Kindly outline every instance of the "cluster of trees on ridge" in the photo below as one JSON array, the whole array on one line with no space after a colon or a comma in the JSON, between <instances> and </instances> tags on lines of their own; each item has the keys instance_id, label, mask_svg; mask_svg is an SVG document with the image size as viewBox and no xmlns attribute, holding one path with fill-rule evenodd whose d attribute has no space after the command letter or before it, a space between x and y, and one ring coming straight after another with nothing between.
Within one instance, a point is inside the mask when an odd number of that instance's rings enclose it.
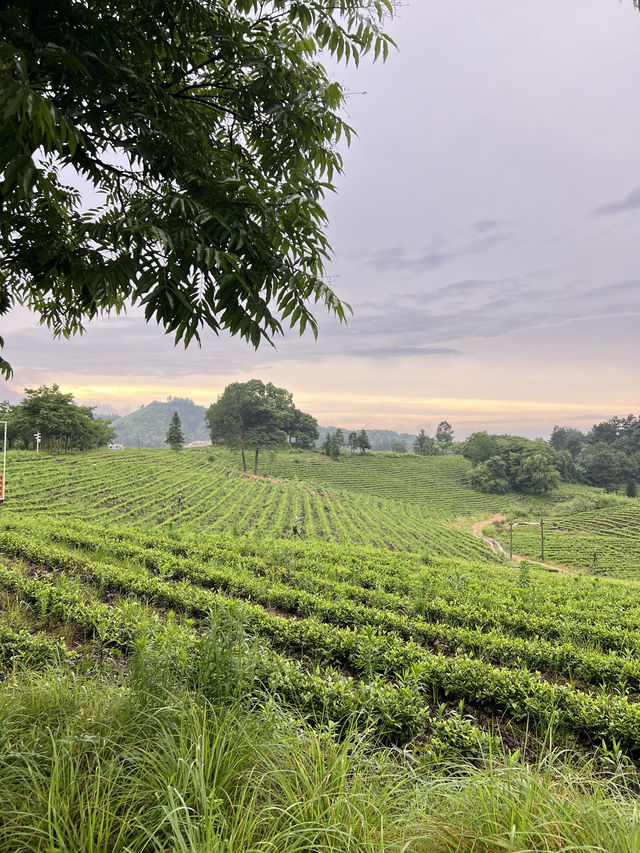
<instances>
[{"instance_id":1,"label":"cluster of trees on ridge","mask_svg":"<svg viewBox=\"0 0 640 853\"><path fill-rule=\"evenodd\" d=\"M57 384L50 386L43 385L36 389L25 388L25 396L20 403L12 405L5 401L0 404L1 419L7 421L7 441L8 447L20 446L28 449L36 446L35 433L40 433L42 450L54 452L73 450L86 450L104 446L115 437L115 430L110 426L110 421L94 417L94 407L76 405L72 393L62 393Z\"/></svg>"},{"instance_id":2,"label":"cluster of trees on ridge","mask_svg":"<svg viewBox=\"0 0 640 853\"><path fill-rule=\"evenodd\" d=\"M337 429L333 433L328 432L321 447L322 453L335 460L340 457L342 447L344 447L345 443L344 435L341 429ZM352 454L359 450L360 454L363 454L372 447L369 438L364 428L359 431L350 431L346 442Z\"/></svg>"},{"instance_id":3,"label":"cluster of trees on ridge","mask_svg":"<svg viewBox=\"0 0 640 853\"><path fill-rule=\"evenodd\" d=\"M640 418L630 414L624 417L616 416L595 425L586 434L574 428L555 426L548 442L505 435L493 435L486 432L476 432L458 446L459 452L471 461L474 467L471 477L472 486L482 491L503 493L510 490L523 492L544 493L556 487L560 481L582 483L613 491L626 484L626 492L631 498L636 496L636 484L640 477Z\"/></svg>"},{"instance_id":4,"label":"cluster of trees on ridge","mask_svg":"<svg viewBox=\"0 0 640 853\"><path fill-rule=\"evenodd\" d=\"M368 434L364 428L359 431L349 431L346 443L342 429L328 430L322 445L322 452L334 460L340 457L341 449L347 444L352 454L358 451L362 454L373 448ZM413 441L413 452L417 455L436 455L449 452L454 446L454 434L451 425L446 421L441 421L437 428L435 438L427 435L423 428ZM391 452L404 453L408 452L405 442L396 440L390 443Z\"/></svg>"}]
</instances>

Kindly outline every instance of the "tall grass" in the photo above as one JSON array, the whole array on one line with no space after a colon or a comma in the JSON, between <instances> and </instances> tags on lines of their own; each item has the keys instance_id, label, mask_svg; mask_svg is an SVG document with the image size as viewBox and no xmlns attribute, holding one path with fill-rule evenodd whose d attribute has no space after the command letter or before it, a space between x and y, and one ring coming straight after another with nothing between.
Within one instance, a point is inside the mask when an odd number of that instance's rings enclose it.
<instances>
[{"instance_id":1,"label":"tall grass","mask_svg":"<svg viewBox=\"0 0 640 853\"><path fill-rule=\"evenodd\" d=\"M383 750L355 728L337 733L283 712L269 695L250 704L251 662L257 651L240 623L224 625L213 613L210 650L200 662L185 662L174 655L168 641L143 643L132 664L132 677L118 680L117 671L90 678L61 670L15 673L0 687L0 852L29 851L36 853L168 853L344 852L487 853L537 851L640 853L640 827L634 795L637 778L633 769L613 761L614 771L605 779L595 763L577 765L569 755L550 750L533 766L514 756L487 754L479 762L438 765L415 759L410 751ZM195 664L203 682L188 691L182 673Z\"/></svg>"}]
</instances>

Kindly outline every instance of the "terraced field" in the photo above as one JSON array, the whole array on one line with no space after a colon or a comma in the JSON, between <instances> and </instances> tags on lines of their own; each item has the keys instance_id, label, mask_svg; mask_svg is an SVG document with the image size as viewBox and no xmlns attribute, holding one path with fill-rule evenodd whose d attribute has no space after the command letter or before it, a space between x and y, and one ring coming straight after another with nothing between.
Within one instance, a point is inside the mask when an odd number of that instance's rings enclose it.
<instances>
[{"instance_id":1,"label":"terraced field","mask_svg":"<svg viewBox=\"0 0 640 853\"><path fill-rule=\"evenodd\" d=\"M362 721L383 742L421 744L420 750L473 755L491 742L497 729L517 742L528 725L541 733L552 723L581 750L606 746L640 758L640 586L595 577L558 575L533 567L520 569L501 564L480 541L445 524L456 516L455 501L468 498L464 459L400 460L391 456L329 464L295 456L270 458L270 474L326 470L350 489L314 482L244 475L229 465L229 455L201 452L135 451L52 458L23 453L11 455L8 497L0 522L0 656L4 666L62 664L92 668L105 652L128 656L144 636L169 645L197 681L210 651L212 625L241 625L260 648L250 667L251 690L267 691L284 705L336 725ZM554 559L555 535L586 542L588 536L636 547L640 517L633 502L612 509L568 516L548 537L549 557ZM517 549L537 549L536 531L518 528ZM291 539L291 519L304 512L304 542ZM464 511L493 509L495 497L479 495ZM607 567L601 547L602 568L625 574L612 550ZM407 501L375 495L376 482L386 495L399 495L405 476ZM401 464L394 476L383 474L395 463Z\"/></svg>"},{"instance_id":2,"label":"terraced field","mask_svg":"<svg viewBox=\"0 0 640 853\"><path fill-rule=\"evenodd\" d=\"M551 722L584 749L603 744L640 756L640 586L532 571L525 580L519 570L486 562L465 562L436 556L426 562L418 556L364 548L285 542L276 545L220 536L168 536L127 526L101 525L44 516L28 519L7 511L0 532L1 655L3 667L47 665L54 658L76 667L80 659L95 661L115 649L126 657L143 635L169 639L176 660L193 661L194 673L210 651L211 626L241 621L259 647L249 675L255 691L269 690L282 704L340 726L359 719L384 743L421 743L420 750L451 750L472 756L492 740L494 725L517 734L524 723L543 731Z\"/></svg>"},{"instance_id":3,"label":"terraced field","mask_svg":"<svg viewBox=\"0 0 640 853\"><path fill-rule=\"evenodd\" d=\"M620 505L563 516L545 519L545 561L598 575L606 575L611 577L640 579L640 501L631 499ZM537 559L540 555L540 533L538 528L528 527L519 527L514 530L514 552ZM501 526L496 535L508 552L508 526Z\"/></svg>"},{"instance_id":4,"label":"terraced field","mask_svg":"<svg viewBox=\"0 0 640 853\"><path fill-rule=\"evenodd\" d=\"M432 502L427 508L410 501L377 497L365 491L352 491L242 473L230 465L229 454L217 453L211 462L206 451L186 451L178 456L168 451L116 451L57 458L24 453L10 454L8 505L22 513L37 514L55 511L56 515L90 520L122 522L154 527L181 526L239 535L291 537L294 518L305 515L300 528L304 536L314 540L471 557L488 554L486 546L468 534L460 534L434 518ZM480 506L487 503L486 496L481 496Z\"/></svg>"},{"instance_id":5,"label":"terraced field","mask_svg":"<svg viewBox=\"0 0 640 853\"><path fill-rule=\"evenodd\" d=\"M279 453L267 455L261 465L262 473L275 477L301 481L323 488L327 487L384 497L422 506L431 517L447 519L457 516L490 514L499 508L499 497L483 494L473 490L469 485L470 463L461 456L420 457L412 455L400 456L385 453L367 454L343 454L338 462L316 453Z\"/></svg>"}]
</instances>

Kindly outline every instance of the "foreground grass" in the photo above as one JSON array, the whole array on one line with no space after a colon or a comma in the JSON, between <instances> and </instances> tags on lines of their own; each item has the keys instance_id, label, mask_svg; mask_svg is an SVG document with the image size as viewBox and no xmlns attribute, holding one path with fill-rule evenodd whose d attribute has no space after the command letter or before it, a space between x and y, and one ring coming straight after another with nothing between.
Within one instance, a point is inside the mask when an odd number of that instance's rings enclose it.
<instances>
[{"instance_id":1,"label":"foreground grass","mask_svg":"<svg viewBox=\"0 0 640 853\"><path fill-rule=\"evenodd\" d=\"M593 764L574 769L567 756L550 751L533 766L515 757L488 755L478 765L421 763L410 751L381 750L365 735L348 732L341 737L282 712L266 695L262 704L249 706L230 691L213 699L172 686L165 670L152 679L158 660L134 662L132 680L117 684L112 675L90 678L58 671L13 674L0 686L0 851L131 853L138 851L176 851L184 853L271 851L418 851L433 853L516 851L601 851L611 853L640 851L640 824L634 798L635 775L622 764L605 778Z\"/></svg>"}]
</instances>

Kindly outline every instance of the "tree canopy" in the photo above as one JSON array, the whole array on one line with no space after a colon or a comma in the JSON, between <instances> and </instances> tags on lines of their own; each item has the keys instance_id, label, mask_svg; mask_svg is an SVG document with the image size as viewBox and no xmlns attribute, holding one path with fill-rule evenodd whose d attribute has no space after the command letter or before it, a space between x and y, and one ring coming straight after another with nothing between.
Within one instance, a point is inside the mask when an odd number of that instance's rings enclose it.
<instances>
[{"instance_id":1,"label":"tree canopy","mask_svg":"<svg viewBox=\"0 0 640 853\"><path fill-rule=\"evenodd\" d=\"M435 455L437 451L437 447L435 439L427 435L424 429L421 429L414 441L413 448L413 452L418 455Z\"/></svg>"},{"instance_id":2,"label":"tree canopy","mask_svg":"<svg viewBox=\"0 0 640 853\"><path fill-rule=\"evenodd\" d=\"M338 429L332 433L328 431L321 447L321 452L334 460L340 459L341 449L344 444L344 438L342 430Z\"/></svg>"},{"instance_id":3,"label":"tree canopy","mask_svg":"<svg viewBox=\"0 0 640 853\"><path fill-rule=\"evenodd\" d=\"M289 443L299 449L312 449L319 436L318 425L317 421L313 416L294 407L288 427L289 439Z\"/></svg>"},{"instance_id":4,"label":"tree canopy","mask_svg":"<svg viewBox=\"0 0 640 853\"><path fill-rule=\"evenodd\" d=\"M343 320L348 309L322 278L329 253L323 198L343 164L336 144L352 132L340 114L346 93L318 61L320 54L356 63L364 53L385 57L392 39L383 31L384 17L392 12L393 0L161 0L57 0L2 0L0 12L0 316L16 303L27 305L57 334L68 335L81 331L84 323L104 311L121 311L131 302L143 306L147 320L153 319L186 345L206 327L240 335L255 346L283 332L285 320L302 334L307 326L318 333L312 305L321 303ZM8 377L11 367L3 359L0 368ZM73 186L87 186L86 196Z\"/></svg>"},{"instance_id":5,"label":"tree canopy","mask_svg":"<svg viewBox=\"0 0 640 853\"><path fill-rule=\"evenodd\" d=\"M279 388L271 383L265 384L256 378L243 383L231 383L207 410L205 417L213 443L223 444L241 450L242 468L246 471L245 449L253 448L255 453L254 464L254 473L258 472L258 461L259 449L286 444L291 431L291 426L299 417L300 413L293 404L292 394L284 388Z\"/></svg>"},{"instance_id":6,"label":"tree canopy","mask_svg":"<svg viewBox=\"0 0 640 853\"><path fill-rule=\"evenodd\" d=\"M174 410L167 432L165 441L174 451L179 452L184 447L184 434L183 434L181 421L178 412Z\"/></svg>"},{"instance_id":7,"label":"tree canopy","mask_svg":"<svg viewBox=\"0 0 640 853\"><path fill-rule=\"evenodd\" d=\"M474 488L486 492L504 493L510 490L527 493L543 494L556 488L560 482L560 475L555 465L555 451L543 441L507 435L503 436L493 436L486 433L475 433L462 444L462 453L473 461L475 466L470 479ZM491 456L484 455L491 452Z\"/></svg>"},{"instance_id":8,"label":"tree canopy","mask_svg":"<svg viewBox=\"0 0 640 853\"><path fill-rule=\"evenodd\" d=\"M439 449L444 453L446 453L450 450L454 440L454 433L451 425L448 421L444 420L438 424L435 439Z\"/></svg>"},{"instance_id":9,"label":"tree canopy","mask_svg":"<svg viewBox=\"0 0 640 853\"><path fill-rule=\"evenodd\" d=\"M60 392L59 386L55 385L49 386L41 386L36 389L25 389L25 397L20 403L13 406L5 406L4 416L8 421L8 442L12 447L19 443L28 449L31 445L35 446L34 433L40 431L42 438L42 448L49 451L72 450L84 450L106 445L116 434L109 421L94 418L92 407L76 405L72 394Z\"/></svg>"}]
</instances>

